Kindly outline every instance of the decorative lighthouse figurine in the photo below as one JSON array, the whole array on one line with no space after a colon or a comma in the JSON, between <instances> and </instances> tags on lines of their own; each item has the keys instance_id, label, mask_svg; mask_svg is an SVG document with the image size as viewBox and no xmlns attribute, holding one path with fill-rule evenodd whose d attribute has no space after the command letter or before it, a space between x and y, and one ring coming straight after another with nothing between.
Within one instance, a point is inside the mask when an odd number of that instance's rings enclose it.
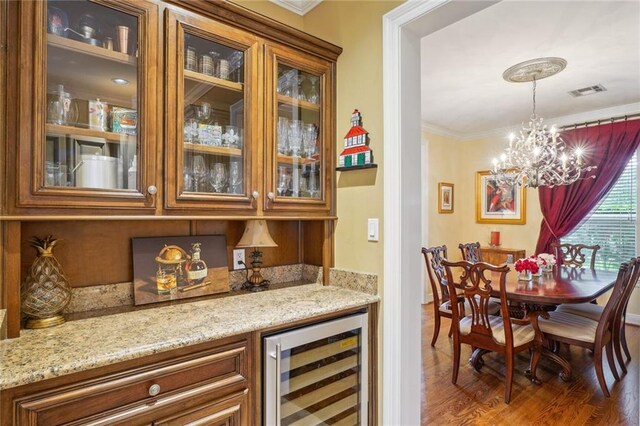
<instances>
[{"instance_id":1,"label":"decorative lighthouse figurine","mask_svg":"<svg viewBox=\"0 0 640 426\"><path fill-rule=\"evenodd\" d=\"M350 168L356 168L377 167L373 162L373 155L372 151L369 147L369 141L368 132L362 126L362 118L360 112L355 108L351 116L351 128L344 138L344 148L339 157L339 166L338 170L346 170Z\"/></svg>"}]
</instances>

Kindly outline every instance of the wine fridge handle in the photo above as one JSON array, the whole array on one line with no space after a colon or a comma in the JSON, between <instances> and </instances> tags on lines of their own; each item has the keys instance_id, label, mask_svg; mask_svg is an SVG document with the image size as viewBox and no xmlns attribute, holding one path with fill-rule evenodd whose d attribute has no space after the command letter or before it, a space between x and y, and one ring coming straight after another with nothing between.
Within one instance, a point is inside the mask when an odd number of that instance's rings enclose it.
<instances>
[{"instance_id":1,"label":"wine fridge handle","mask_svg":"<svg viewBox=\"0 0 640 426\"><path fill-rule=\"evenodd\" d=\"M280 413L281 405L281 394L280 396L281 388L281 345L276 343L276 348L275 352L276 358L276 381L276 390L275 388L276 396L275 412L276 420L276 426L281 426L281 417Z\"/></svg>"}]
</instances>

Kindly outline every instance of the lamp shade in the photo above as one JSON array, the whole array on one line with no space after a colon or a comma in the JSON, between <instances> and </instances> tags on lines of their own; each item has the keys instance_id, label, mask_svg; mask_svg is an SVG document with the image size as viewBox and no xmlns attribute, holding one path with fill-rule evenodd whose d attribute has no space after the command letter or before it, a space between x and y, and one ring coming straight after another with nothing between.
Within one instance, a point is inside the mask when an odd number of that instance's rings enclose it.
<instances>
[{"instance_id":1,"label":"lamp shade","mask_svg":"<svg viewBox=\"0 0 640 426\"><path fill-rule=\"evenodd\" d=\"M237 248L254 247L277 247L277 244L273 240L269 232L266 220L248 220L246 224L244 232L240 240L236 246Z\"/></svg>"}]
</instances>

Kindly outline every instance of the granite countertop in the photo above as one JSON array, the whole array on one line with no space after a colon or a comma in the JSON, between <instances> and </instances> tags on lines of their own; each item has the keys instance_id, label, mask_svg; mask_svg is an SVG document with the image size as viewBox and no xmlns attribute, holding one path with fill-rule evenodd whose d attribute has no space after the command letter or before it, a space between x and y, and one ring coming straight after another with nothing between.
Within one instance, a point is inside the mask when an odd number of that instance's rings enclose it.
<instances>
[{"instance_id":1,"label":"granite countertop","mask_svg":"<svg viewBox=\"0 0 640 426\"><path fill-rule=\"evenodd\" d=\"M178 348L292 322L360 306L379 301L378 296L333 286L311 284L302 286L208 300L72 321L51 329L35 330L22 330L20 338L0 341L0 390L90 369Z\"/></svg>"}]
</instances>

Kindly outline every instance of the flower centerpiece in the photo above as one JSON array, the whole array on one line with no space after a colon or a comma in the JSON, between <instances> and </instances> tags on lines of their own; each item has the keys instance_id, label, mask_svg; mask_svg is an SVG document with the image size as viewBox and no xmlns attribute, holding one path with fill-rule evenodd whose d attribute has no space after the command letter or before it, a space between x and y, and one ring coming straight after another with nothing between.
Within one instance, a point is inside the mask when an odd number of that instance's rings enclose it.
<instances>
[{"instance_id":1,"label":"flower centerpiece","mask_svg":"<svg viewBox=\"0 0 640 426\"><path fill-rule=\"evenodd\" d=\"M557 262L555 255L547 253L542 253L537 256L539 266L543 273L548 273L552 272L553 268Z\"/></svg>"},{"instance_id":2,"label":"flower centerpiece","mask_svg":"<svg viewBox=\"0 0 640 426\"><path fill-rule=\"evenodd\" d=\"M540 268L536 259L534 258L523 258L517 260L514 266L519 275L518 279L525 281L530 281L533 274L537 274Z\"/></svg>"}]
</instances>

